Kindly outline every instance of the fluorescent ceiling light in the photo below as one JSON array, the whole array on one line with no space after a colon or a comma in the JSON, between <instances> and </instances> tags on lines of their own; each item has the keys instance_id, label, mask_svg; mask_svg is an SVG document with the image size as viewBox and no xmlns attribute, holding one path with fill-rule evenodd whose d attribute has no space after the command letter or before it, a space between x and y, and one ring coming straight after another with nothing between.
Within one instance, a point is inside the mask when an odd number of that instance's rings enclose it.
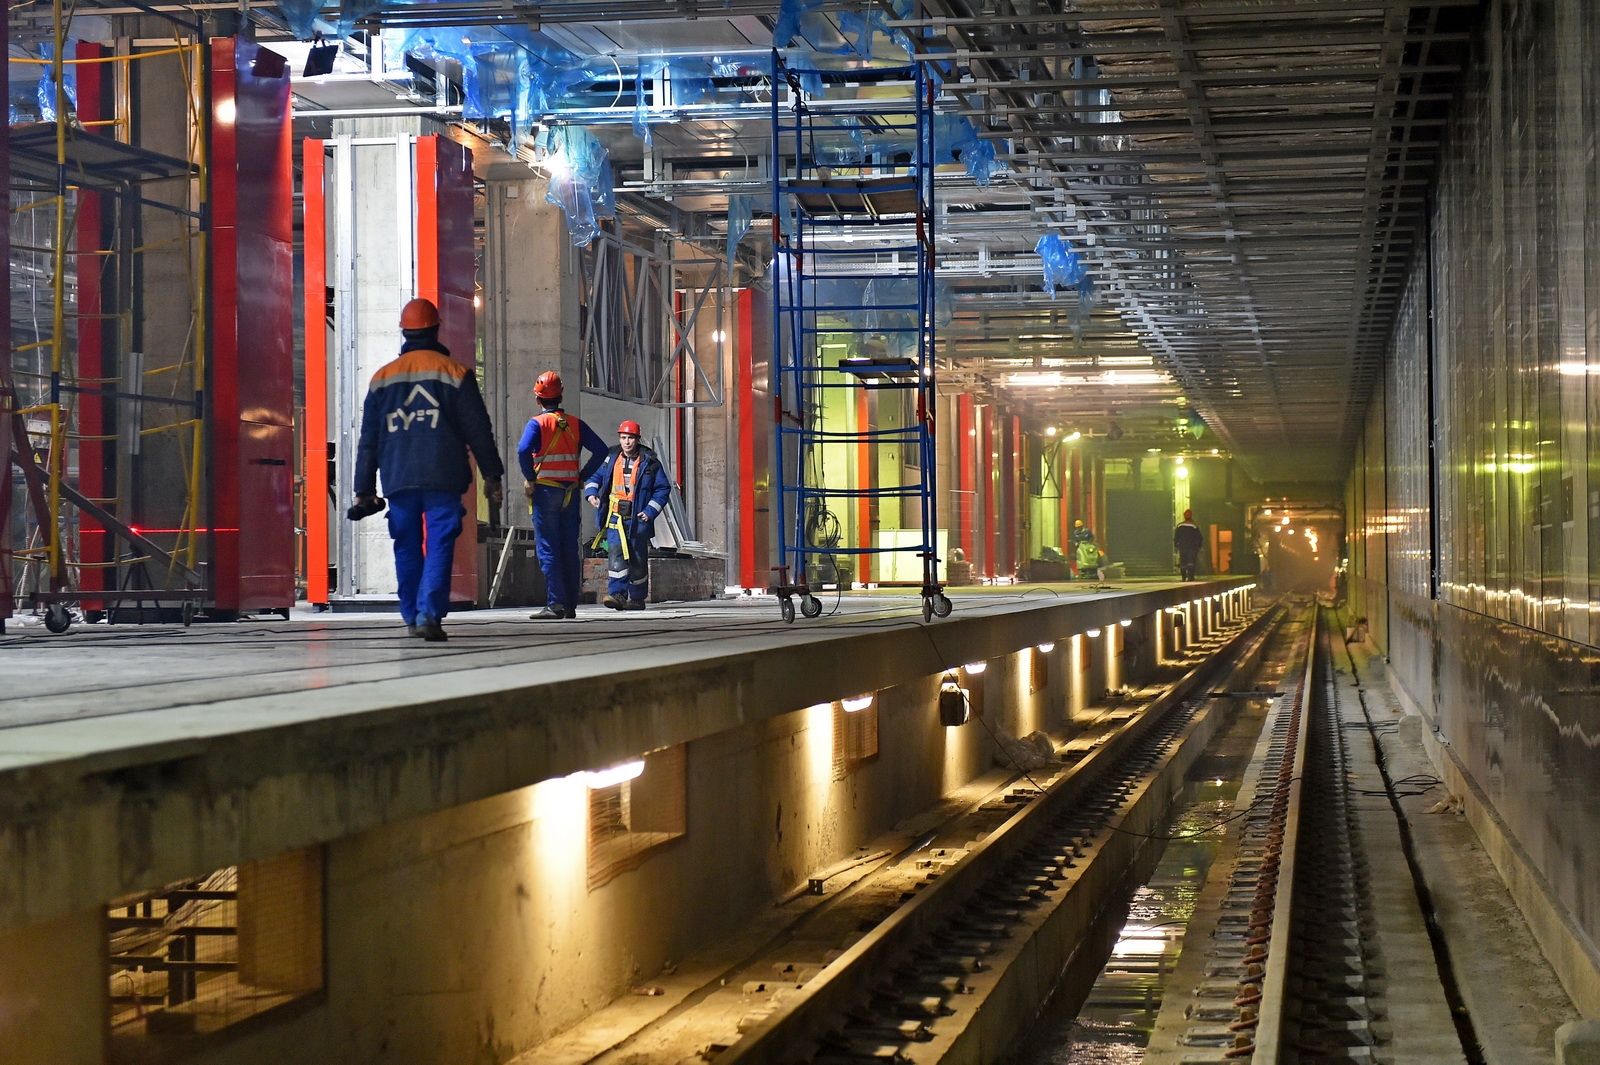
<instances>
[{"instance_id":1,"label":"fluorescent ceiling light","mask_svg":"<svg viewBox=\"0 0 1600 1065\"><path fill-rule=\"evenodd\" d=\"M871 693L863 695L842 699L841 704L845 712L853 713L868 709L872 704L875 696Z\"/></svg>"}]
</instances>

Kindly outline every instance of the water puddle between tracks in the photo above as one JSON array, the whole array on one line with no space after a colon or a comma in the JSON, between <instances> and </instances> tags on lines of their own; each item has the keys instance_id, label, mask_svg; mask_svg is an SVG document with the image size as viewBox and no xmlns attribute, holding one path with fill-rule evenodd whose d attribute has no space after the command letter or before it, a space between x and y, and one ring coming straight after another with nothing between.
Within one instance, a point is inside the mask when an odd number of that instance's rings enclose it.
<instances>
[{"instance_id":1,"label":"water puddle between tracks","mask_svg":"<svg viewBox=\"0 0 1600 1065\"><path fill-rule=\"evenodd\" d=\"M1265 700L1244 703L1190 771L1184 794L1175 804L1164 834L1179 837L1166 842L1153 871L1133 892L1126 911L1109 915L1099 956L1110 955L1083 999L1081 987L1093 974L1064 978L1058 997L1067 1000L1049 1009L1025 1042L1025 1049L1013 1059L1013 1065L1139 1065L1160 1011L1165 986L1181 952L1186 927L1226 834L1221 824L1235 813L1234 801L1268 708Z\"/></svg>"}]
</instances>

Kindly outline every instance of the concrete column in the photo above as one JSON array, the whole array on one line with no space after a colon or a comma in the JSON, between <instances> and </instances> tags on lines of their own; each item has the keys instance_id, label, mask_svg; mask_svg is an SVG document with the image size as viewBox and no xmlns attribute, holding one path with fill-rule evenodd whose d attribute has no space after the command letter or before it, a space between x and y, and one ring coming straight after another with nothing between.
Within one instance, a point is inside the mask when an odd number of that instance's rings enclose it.
<instances>
[{"instance_id":1,"label":"concrete column","mask_svg":"<svg viewBox=\"0 0 1600 1065\"><path fill-rule=\"evenodd\" d=\"M531 389L537 377L548 370L560 373L566 388L565 409L582 417L582 362L579 325L581 275L578 250L572 246L561 208L544 201L549 181L520 166L490 167L487 176L483 281L483 361L485 398L507 469L516 470L515 448L526 422L537 412ZM528 508L521 504L520 473L510 474L506 521L526 528L530 523Z\"/></svg>"},{"instance_id":2,"label":"concrete column","mask_svg":"<svg viewBox=\"0 0 1600 1065\"><path fill-rule=\"evenodd\" d=\"M98 908L0 934L0 1042L8 1065L101 1065L105 1059L105 1029L108 991L103 915Z\"/></svg>"}]
</instances>

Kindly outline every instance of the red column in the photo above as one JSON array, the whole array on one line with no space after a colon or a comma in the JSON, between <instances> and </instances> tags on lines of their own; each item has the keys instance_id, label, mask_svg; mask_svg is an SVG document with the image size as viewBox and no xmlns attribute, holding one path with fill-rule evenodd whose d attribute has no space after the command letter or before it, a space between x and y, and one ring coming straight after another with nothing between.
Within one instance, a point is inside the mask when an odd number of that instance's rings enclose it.
<instances>
[{"instance_id":1,"label":"red column","mask_svg":"<svg viewBox=\"0 0 1600 1065\"><path fill-rule=\"evenodd\" d=\"M436 135L416 139L417 296L431 300L440 308L440 338L455 359L470 368L476 366L474 218L472 163L469 149L455 141ZM475 603L478 596L476 529L479 493L475 484L462 499L469 516L467 531L454 554L451 593L453 602Z\"/></svg>"},{"instance_id":2,"label":"red column","mask_svg":"<svg viewBox=\"0 0 1600 1065\"><path fill-rule=\"evenodd\" d=\"M969 563L975 564L973 526L976 501L973 472L974 448L976 441L976 425L973 398L969 393L958 396L956 425L957 433L955 482L955 502L957 525L957 544L964 552Z\"/></svg>"},{"instance_id":3,"label":"red column","mask_svg":"<svg viewBox=\"0 0 1600 1065\"><path fill-rule=\"evenodd\" d=\"M734 359L736 370L736 415L738 503L739 584L745 588L765 588L768 582L757 572L755 425L753 375L754 330L754 290L747 288L739 291L736 298L737 326Z\"/></svg>"},{"instance_id":4,"label":"red column","mask_svg":"<svg viewBox=\"0 0 1600 1065\"><path fill-rule=\"evenodd\" d=\"M984 443L984 462L982 466L984 502L984 575L991 577L1000 575L1000 489L996 457L1000 452L1000 417L992 406L986 406L981 439Z\"/></svg>"},{"instance_id":5,"label":"red column","mask_svg":"<svg viewBox=\"0 0 1600 1065\"><path fill-rule=\"evenodd\" d=\"M212 38L211 110L212 307L211 388L212 593L219 609L252 610L283 608L293 605L295 568L293 495L292 162L288 66L282 57L243 38Z\"/></svg>"},{"instance_id":6,"label":"red column","mask_svg":"<svg viewBox=\"0 0 1600 1065\"><path fill-rule=\"evenodd\" d=\"M78 336L78 374L91 390L118 390L118 384L107 379L107 320L99 316L105 313L103 277L108 258L97 253L105 247L103 198L100 194L80 189L77 212L76 249ZM107 502L115 491L114 442L105 439L114 427L114 405L90 390L78 396L77 411L79 489L96 502ZM110 116L106 97L108 64L84 63L76 66L78 119L94 134L111 136L111 129L103 124ZM116 546L113 537L87 514L80 514L80 589L107 589L111 571L95 566L111 561ZM97 58L108 51L98 44L79 42L74 53L77 58ZM81 605L96 610L103 604L86 598Z\"/></svg>"},{"instance_id":7,"label":"red column","mask_svg":"<svg viewBox=\"0 0 1600 1065\"><path fill-rule=\"evenodd\" d=\"M302 430L303 446L305 554L307 598L311 603L326 604L329 598L330 498L327 410L328 335L326 325L326 255L325 146L321 139L307 138L303 141L304 325L305 349L305 410Z\"/></svg>"}]
</instances>

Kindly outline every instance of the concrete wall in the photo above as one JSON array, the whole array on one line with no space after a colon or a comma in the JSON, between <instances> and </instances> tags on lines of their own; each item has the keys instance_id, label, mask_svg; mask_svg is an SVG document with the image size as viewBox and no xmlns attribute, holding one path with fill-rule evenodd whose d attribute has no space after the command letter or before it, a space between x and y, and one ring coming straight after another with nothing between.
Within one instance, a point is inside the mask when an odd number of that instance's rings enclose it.
<instances>
[{"instance_id":1,"label":"concrete wall","mask_svg":"<svg viewBox=\"0 0 1600 1065\"><path fill-rule=\"evenodd\" d=\"M0 1059L11 1065L103 1065L107 987L102 912L94 909L0 934Z\"/></svg>"}]
</instances>

